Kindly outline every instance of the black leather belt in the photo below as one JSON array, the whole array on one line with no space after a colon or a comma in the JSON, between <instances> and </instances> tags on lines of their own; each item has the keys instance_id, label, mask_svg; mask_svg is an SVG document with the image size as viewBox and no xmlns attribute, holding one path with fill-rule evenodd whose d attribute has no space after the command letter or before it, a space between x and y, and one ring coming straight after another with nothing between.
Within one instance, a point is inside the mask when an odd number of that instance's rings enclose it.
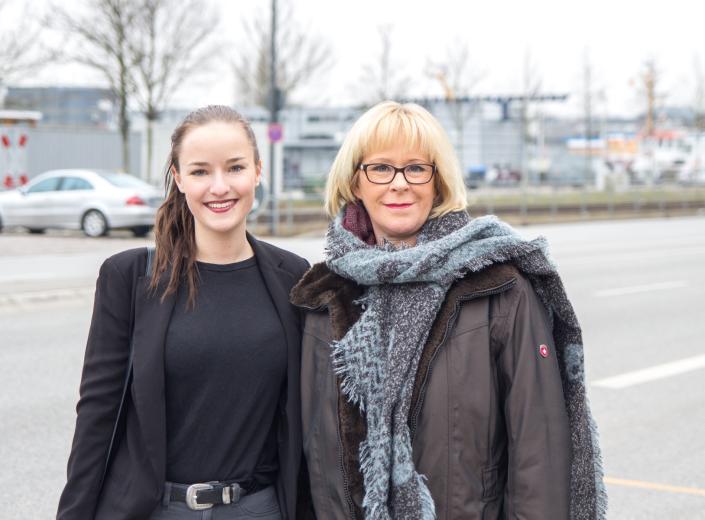
<instances>
[{"instance_id":1,"label":"black leather belt","mask_svg":"<svg viewBox=\"0 0 705 520\"><path fill-rule=\"evenodd\" d=\"M210 509L215 505L236 503L244 496L258 491L267 487L255 481L246 481L248 482L234 483L215 482L205 483L197 483L189 485L175 484L171 484L170 501L176 501L185 502L190 509L197 510Z\"/></svg>"}]
</instances>

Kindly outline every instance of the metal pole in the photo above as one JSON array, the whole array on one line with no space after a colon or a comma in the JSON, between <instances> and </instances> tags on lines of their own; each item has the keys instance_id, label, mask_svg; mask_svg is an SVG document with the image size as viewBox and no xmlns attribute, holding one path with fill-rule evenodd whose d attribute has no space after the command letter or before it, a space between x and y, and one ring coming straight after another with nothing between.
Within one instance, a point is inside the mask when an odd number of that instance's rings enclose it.
<instances>
[{"instance_id":1,"label":"metal pole","mask_svg":"<svg viewBox=\"0 0 705 520\"><path fill-rule=\"evenodd\" d=\"M271 5L271 44L270 67L270 125L278 122L278 93L276 77L276 24L277 0L272 0ZM278 219L279 221L275 165L275 144L270 138L269 156L270 178L270 194L271 208L270 217L271 221L270 226L270 232L272 236L278 235Z\"/></svg>"},{"instance_id":2,"label":"metal pole","mask_svg":"<svg viewBox=\"0 0 705 520\"><path fill-rule=\"evenodd\" d=\"M520 210L521 224L527 224L528 214L528 186L529 182L528 173L527 147L528 131L528 119L527 115L528 111L528 94L524 94L523 98L520 118L521 122L520 161ZM525 88L525 92L529 90Z\"/></svg>"},{"instance_id":3,"label":"metal pole","mask_svg":"<svg viewBox=\"0 0 705 520\"><path fill-rule=\"evenodd\" d=\"M592 99L591 66L589 61L589 57L586 50L584 65L584 93L585 139L583 180L581 190L581 214L583 217L587 215L587 190L592 168Z\"/></svg>"}]
</instances>

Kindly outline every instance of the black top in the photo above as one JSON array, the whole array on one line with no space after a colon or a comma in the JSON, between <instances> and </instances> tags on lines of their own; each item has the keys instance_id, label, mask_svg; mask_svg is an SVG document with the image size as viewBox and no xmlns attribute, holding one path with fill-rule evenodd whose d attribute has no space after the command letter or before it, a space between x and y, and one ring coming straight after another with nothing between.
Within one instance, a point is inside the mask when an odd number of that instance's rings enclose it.
<instances>
[{"instance_id":1,"label":"black top","mask_svg":"<svg viewBox=\"0 0 705 520\"><path fill-rule=\"evenodd\" d=\"M286 378L287 352L285 337L278 315L254 257L234 264L220 265L198 262L200 278L195 308L187 309L188 290L185 286L179 290L165 341L165 372L167 439L167 480L185 484L213 481L243 481L254 479L263 484L275 483L278 468L276 430L276 419L283 384Z\"/></svg>"}]
</instances>

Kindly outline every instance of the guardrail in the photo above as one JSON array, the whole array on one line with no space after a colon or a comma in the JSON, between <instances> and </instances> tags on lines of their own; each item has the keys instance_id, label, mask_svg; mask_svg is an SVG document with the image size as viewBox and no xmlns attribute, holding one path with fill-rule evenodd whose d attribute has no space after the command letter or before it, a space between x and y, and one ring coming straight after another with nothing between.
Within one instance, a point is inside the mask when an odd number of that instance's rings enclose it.
<instances>
[{"instance_id":1,"label":"guardrail","mask_svg":"<svg viewBox=\"0 0 705 520\"><path fill-rule=\"evenodd\" d=\"M583 189L540 187L532 187L524 191L519 188L480 188L469 191L469 202L468 209L474 217L493 213L514 224L578 221L582 220L677 216L682 215L705 214L705 186L687 187L665 185L661 186L637 186L624 191L602 191ZM322 196L283 197L278 204L278 229L280 235L291 235L314 230L323 230L329 220L323 208ZM268 234L271 221L271 207L262 210L251 223L257 233Z\"/></svg>"}]
</instances>

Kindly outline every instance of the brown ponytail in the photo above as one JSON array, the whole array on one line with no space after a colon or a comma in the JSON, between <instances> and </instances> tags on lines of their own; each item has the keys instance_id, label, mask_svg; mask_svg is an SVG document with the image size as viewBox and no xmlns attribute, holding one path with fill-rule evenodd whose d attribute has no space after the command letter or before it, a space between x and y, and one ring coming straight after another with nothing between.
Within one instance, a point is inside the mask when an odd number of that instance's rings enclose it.
<instances>
[{"instance_id":1,"label":"brown ponytail","mask_svg":"<svg viewBox=\"0 0 705 520\"><path fill-rule=\"evenodd\" d=\"M159 285L160 279L165 272L170 271L168 284L162 294L162 300L169 294L175 293L184 279L188 286L188 307L193 308L197 292L198 274L196 263L196 246L194 228L194 218L186 202L185 196L179 190L173 178L173 171L179 172L178 159L184 136L193 128L217 121L238 124L243 127L253 148L255 162L259 163L260 157L254 133L248 121L240 114L230 107L219 105L210 105L191 112L174 131L171 137L171 152L167 162L165 177L166 198L157 213L154 231L156 246L150 289L155 292Z\"/></svg>"}]
</instances>

